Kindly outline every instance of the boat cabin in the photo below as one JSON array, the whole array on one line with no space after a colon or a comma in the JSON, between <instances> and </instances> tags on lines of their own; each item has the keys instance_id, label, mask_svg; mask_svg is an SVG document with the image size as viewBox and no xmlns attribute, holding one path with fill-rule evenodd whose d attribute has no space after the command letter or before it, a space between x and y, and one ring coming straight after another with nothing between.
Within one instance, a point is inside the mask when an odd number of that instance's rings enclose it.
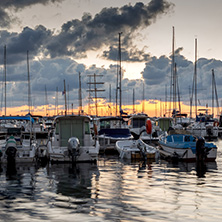
<instances>
[{"instance_id":1,"label":"boat cabin","mask_svg":"<svg viewBox=\"0 0 222 222\"><path fill-rule=\"evenodd\" d=\"M159 118L158 120L158 124L161 130L166 132L166 130L167 132L169 128L172 127L173 118L163 117L164 118Z\"/></svg>"},{"instance_id":2,"label":"boat cabin","mask_svg":"<svg viewBox=\"0 0 222 222\"><path fill-rule=\"evenodd\" d=\"M81 146L84 146L91 145L91 140L92 140L90 128L90 118L87 116L78 116L73 115L71 116L59 116L55 118L54 123L55 127L54 136L54 143L58 143L56 144L61 147L67 146L67 141L68 143L69 138L74 137L78 138Z\"/></svg>"},{"instance_id":3,"label":"boat cabin","mask_svg":"<svg viewBox=\"0 0 222 222\"><path fill-rule=\"evenodd\" d=\"M148 117L146 114L137 114L132 116L131 116L128 121L128 125L130 129L136 128L140 128L146 125L146 121Z\"/></svg>"}]
</instances>

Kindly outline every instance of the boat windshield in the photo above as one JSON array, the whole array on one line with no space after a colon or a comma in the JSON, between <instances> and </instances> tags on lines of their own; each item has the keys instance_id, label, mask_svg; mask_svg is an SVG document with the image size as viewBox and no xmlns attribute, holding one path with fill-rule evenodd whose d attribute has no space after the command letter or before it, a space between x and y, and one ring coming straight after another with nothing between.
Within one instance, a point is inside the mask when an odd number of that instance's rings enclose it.
<instances>
[{"instance_id":1,"label":"boat windshield","mask_svg":"<svg viewBox=\"0 0 222 222\"><path fill-rule=\"evenodd\" d=\"M89 122L85 122L85 134L90 134L90 127Z\"/></svg>"},{"instance_id":2,"label":"boat windshield","mask_svg":"<svg viewBox=\"0 0 222 222\"><path fill-rule=\"evenodd\" d=\"M145 126L145 123L146 119L142 118L134 118L132 122L133 122L133 126L131 127L136 128L142 128L140 127Z\"/></svg>"}]
</instances>

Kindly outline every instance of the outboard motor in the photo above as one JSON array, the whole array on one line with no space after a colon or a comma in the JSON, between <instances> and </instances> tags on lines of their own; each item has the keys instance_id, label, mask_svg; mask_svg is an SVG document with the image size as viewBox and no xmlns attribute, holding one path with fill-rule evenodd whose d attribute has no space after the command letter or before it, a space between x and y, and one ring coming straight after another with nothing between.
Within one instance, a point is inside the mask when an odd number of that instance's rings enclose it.
<instances>
[{"instance_id":1,"label":"outboard motor","mask_svg":"<svg viewBox=\"0 0 222 222\"><path fill-rule=\"evenodd\" d=\"M146 161L147 159L146 151L144 145L140 139L137 140L138 144L137 142L137 147L140 151L140 155L143 160Z\"/></svg>"},{"instance_id":2,"label":"outboard motor","mask_svg":"<svg viewBox=\"0 0 222 222\"><path fill-rule=\"evenodd\" d=\"M68 144L68 148L69 156L73 157L72 158L72 162L75 162L76 158L77 154L78 156L80 144L79 139L75 137L71 137L70 139L69 137Z\"/></svg>"},{"instance_id":3,"label":"outboard motor","mask_svg":"<svg viewBox=\"0 0 222 222\"><path fill-rule=\"evenodd\" d=\"M208 151L205 147L205 142L203 138L199 138L196 143L196 168L197 176L200 177L204 177L205 172L206 174L206 169L207 169L204 161L207 156L208 152Z\"/></svg>"},{"instance_id":4,"label":"outboard motor","mask_svg":"<svg viewBox=\"0 0 222 222\"><path fill-rule=\"evenodd\" d=\"M213 127L211 126L206 126L206 130L209 137L213 136Z\"/></svg>"},{"instance_id":5,"label":"outboard motor","mask_svg":"<svg viewBox=\"0 0 222 222\"><path fill-rule=\"evenodd\" d=\"M12 136L10 136L6 142L6 148L5 152L7 156L7 161L15 161L16 153L17 152L16 141L14 137Z\"/></svg>"},{"instance_id":6,"label":"outboard motor","mask_svg":"<svg viewBox=\"0 0 222 222\"><path fill-rule=\"evenodd\" d=\"M203 138L199 138L196 143L196 160L199 161L203 161L205 159L206 155L205 146L205 142Z\"/></svg>"}]
</instances>

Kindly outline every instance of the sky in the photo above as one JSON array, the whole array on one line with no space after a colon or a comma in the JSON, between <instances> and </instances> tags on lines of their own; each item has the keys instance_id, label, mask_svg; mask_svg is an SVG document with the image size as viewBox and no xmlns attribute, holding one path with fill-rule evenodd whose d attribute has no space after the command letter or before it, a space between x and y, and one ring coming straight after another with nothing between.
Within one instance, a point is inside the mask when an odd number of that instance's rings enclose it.
<instances>
[{"instance_id":1,"label":"sky","mask_svg":"<svg viewBox=\"0 0 222 222\"><path fill-rule=\"evenodd\" d=\"M1 66L0 77L2 81L1 100L1 107L5 107L4 100L4 46L6 46L6 74L7 84L6 88L7 114L19 114L27 112L28 99L27 50L29 54L29 64L32 104L35 112L45 112L45 105L48 104L48 110L52 109L52 114L55 105L57 96L60 109L64 108L64 97L61 93L64 89L64 79L66 84L68 107L78 108L79 73L81 73L83 107L88 105L89 87L90 75L100 75L96 80L105 83L97 88L106 89L98 95L106 98L103 103L109 102L111 86L111 102L115 104L115 97L117 73L118 47L118 38L121 31L121 50L123 77L122 82L122 100L125 107L133 104L133 89L135 93L135 102L140 108L143 92L143 83L145 89L146 111L158 101L164 102L167 94L169 101L171 68L172 42L172 27L175 27L175 61L177 65L177 69L180 98L184 105L189 105L194 73L194 43L197 38L197 58L198 104L202 106L211 106L211 83L212 69L214 69L219 103L221 103L222 86L222 45L220 41L222 34L220 23L222 16L220 12L222 5L221 0L159 0L139 1L115 0L111 1L105 0L34 0L28 1L0 0L0 62Z\"/></svg>"}]
</instances>

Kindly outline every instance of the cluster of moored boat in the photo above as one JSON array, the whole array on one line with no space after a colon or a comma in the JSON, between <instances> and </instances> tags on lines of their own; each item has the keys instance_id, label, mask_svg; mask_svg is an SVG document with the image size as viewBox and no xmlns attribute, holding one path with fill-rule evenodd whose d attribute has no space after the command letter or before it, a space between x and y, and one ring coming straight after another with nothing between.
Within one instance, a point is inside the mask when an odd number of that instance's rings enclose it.
<instances>
[{"instance_id":1,"label":"cluster of moored boat","mask_svg":"<svg viewBox=\"0 0 222 222\"><path fill-rule=\"evenodd\" d=\"M172 118L165 117L154 119L149 118L146 114L136 114L129 117L93 117L81 115L73 115L57 116L54 118L45 120L43 117L30 115L22 117L20 116L0 117L0 162L35 162L39 161L62 162L97 162L99 153L105 153L111 151L118 151L120 159L154 159L160 154L161 156L173 159L192 161L197 159L208 160L215 160L217 155L217 147L212 143L206 142L204 138L214 138L214 131L217 131L217 137L219 133L219 124L215 121L211 121L205 114L205 119L200 119L200 131L196 130L198 122L182 124L182 118L177 122Z\"/></svg>"}]
</instances>

